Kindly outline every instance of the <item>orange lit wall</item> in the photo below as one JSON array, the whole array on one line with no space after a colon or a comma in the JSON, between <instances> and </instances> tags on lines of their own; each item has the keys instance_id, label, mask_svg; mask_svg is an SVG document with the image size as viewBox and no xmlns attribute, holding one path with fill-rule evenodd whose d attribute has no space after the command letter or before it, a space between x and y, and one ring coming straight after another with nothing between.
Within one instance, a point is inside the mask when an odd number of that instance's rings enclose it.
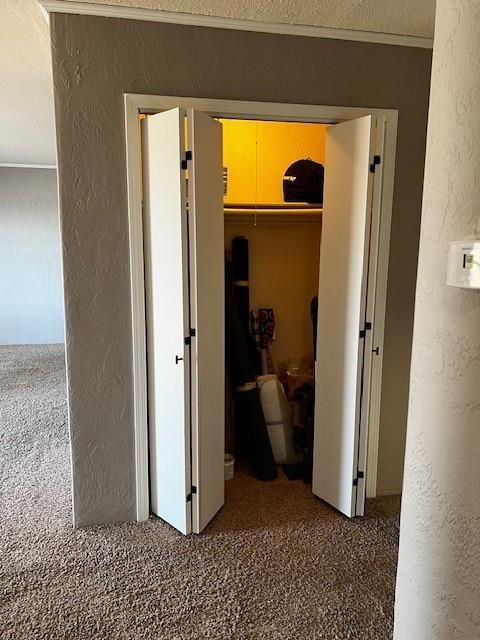
<instances>
[{"instance_id":1,"label":"orange lit wall","mask_svg":"<svg viewBox=\"0 0 480 640\"><path fill-rule=\"evenodd\" d=\"M223 165L228 168L228 185L225 203L262 204L278 204L283 202L282 181L287 167L296 160L307 158L324 163L325 151L325 134L327 125L302 123L284 123L243 120L222 120L223 130Z\"/></svg>"},{"instance_id":2,"label":"orange lit wall","mask_svg":"<svg viewBox=\"0 0 480 640\"><path fill-rule=\"evenodd\" d=\"M235 236L245 236L249 242L250 286L250 307L274 307L276 316L276 339L269 347L276 369L294 362L308 366L312 359L312 327L310 319L310 300L318 292L318 276L321 230L321 222L272 222L260 220L256 226L250 220L225 222L225 243L228 251ZM225 203L255 203L255 184L257 184L257 202L261 204L279 204L283 202L282 182L285 171L292 162L305 157L324 163L324 154L326 125L223 120L223 163L228 169L228 189Z\"/></svg>"},{"instance_id":3,"label":"orange lit wall","mask_svg":"<svg viewBox=\"0 0 480 640\"><path fill-rule=\"evenodd\" d=\"M310 318L310 304L312 297L318 293L318 282L321 229L321 222L272 223L260 220L255 227L252 222L230 221L225 224L225 247L230 251L233 238L237 236L245 236L249 242L250 292L250 308L273 307L275 311L276 321L275 339L269 347L276 370L296 363L307 368L311 365L313 353L312 340L312 324Z\"/></svg>"}]
</instances>

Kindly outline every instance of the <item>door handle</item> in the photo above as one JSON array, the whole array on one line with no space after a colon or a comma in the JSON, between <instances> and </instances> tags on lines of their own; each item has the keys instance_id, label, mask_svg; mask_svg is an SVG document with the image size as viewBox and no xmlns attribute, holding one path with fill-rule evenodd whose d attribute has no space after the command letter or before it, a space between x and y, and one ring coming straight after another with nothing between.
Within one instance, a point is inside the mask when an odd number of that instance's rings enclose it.
<instances>
[{"instance_id":1,"label":"door handle","mask_svg":"<svg viewBox=\"0 0 480 640\"><path fill-rule=\"evenodd\" d=\"M176 356L175 357L175 364L177 364L180 362L178 361L183 361L183 357L179 357L178 355Z\"/></svg>"},{"instance_id":2,"label":"door handle","mask_svg":"<svg viewBox=\"0 0 480 640\"><path fill-rule=\"evenodd\" d=\"M379 353L379 348L378 346L372 349L372 353L375 353L378 357Z\"/></svg>"}]
</instances>

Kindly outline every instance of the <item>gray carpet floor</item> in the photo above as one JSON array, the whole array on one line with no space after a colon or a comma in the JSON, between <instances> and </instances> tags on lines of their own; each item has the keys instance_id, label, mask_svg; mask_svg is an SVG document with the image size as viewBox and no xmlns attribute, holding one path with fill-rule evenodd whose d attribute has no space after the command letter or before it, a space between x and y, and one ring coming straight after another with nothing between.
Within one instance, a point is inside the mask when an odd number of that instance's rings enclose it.
<instances>
[{"instance_id":1,"label":"gray carpet floor","mask_svg":"<svg viewBox=\"0 0 480 640\"><path fill-rule=\"evenodd\" d=\"M156 518L144 524L129 523L73 531L70 521L70 484L63 349L57 346L0 347L0 472L1 476L0 533L0 635L3 640L77 639L238 640L386 640L392 638L394 587L397 556L399 498L370 500L366 518L349 521L312 496L308 486L282 478L272 483L260 483L241 470L227 485L227 504L203 535L184 537Z\"/></svg>"}]
</instances>

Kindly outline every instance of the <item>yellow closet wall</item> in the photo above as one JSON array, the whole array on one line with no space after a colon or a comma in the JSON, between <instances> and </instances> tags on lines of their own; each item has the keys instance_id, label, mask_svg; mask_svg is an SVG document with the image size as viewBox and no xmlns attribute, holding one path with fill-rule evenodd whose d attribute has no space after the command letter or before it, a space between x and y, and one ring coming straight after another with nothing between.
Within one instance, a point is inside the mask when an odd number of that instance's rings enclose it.
<instances>
[{"instance_id":1,"label":"yellow closet wall","mask_svg":"<svg viewBox=\"0 0 480 640\"><path fill-rule=\"evenodd\" d=\"M318 276L321 229L321 222L301 222L289 223L259 222L255 228L251 222L232 222L225 224L225 238L227 250L231 250L231 241L236 236L245 236L249 242L250 296L250 308L273 307L276 315L276 338L269 346L275 368L294 360L305 363L307 367L312 358L312 327L310 319L310 301L318 291Z\"/></svg>"},{"instance_id":2,"label":"yellow closet wall","mask_svg":"<svg viewBox=\"0 0 480 640\"><path fill-rule=\"evenodd\" d=\"M273 307L276 315L276 339L269 347L276 368L293 360L308 364L312 357L312 327L310 319L310 300L318 291L318 277L321 231L321 224L318 220L310 222L266 222L260 217L256 226L250 221L225 221L225 239L227 251L231 249L231 241L236 236L245 236L249 241L250 290L250 308ZM309 158L324 163L326 125L290 123L262 122L235 120L223 120L223 165L228 168L228 189L225 203L255 204L255 183L257 187L257 203L262 204L283 204L283 176L289 165L298 159Z\"/></svg>"},{"instance_id":3,"label":"yellow closet wall","mask_svg":"<svg viewBox=\"0 0 480 640\"><path fill-rule=\"evenodd\" d=\"M323 163L325 158L325 134L327 125L302 123L285 123L243 120L222 120L223 130L223 164L228 170L228 185L225 203L262 204L278 204L283 202L283 177L288 166L298 159L308 158Z\"/></svg>"}]
</instances>

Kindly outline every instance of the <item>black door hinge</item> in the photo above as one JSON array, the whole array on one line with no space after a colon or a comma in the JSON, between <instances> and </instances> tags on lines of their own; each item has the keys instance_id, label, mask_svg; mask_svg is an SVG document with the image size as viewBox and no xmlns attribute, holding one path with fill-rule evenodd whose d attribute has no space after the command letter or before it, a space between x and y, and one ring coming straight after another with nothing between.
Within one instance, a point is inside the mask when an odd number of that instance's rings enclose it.
<instances>
[{"instance_id":1,"label":"black door hinge","mask_svg":"<svg viewBox=\"0 0 480 640\"><path fill-rule=\"evenodd\" d=\"M188 161L192 159L192 153L190 150L185 152L185 157L181 162L181 168L184 170L186 170L188 166L188 164L187 166Z\"/></svg>"},{"instance_id":2,"label":"black door hinge","mask_svg":"<svg viewBox=\"0 0 480 640\"><path fill-rule=\"evenodd\" d=\"M361 329L359 333L360 340L361 339L366 337L366 332L372 329L372 323L370 322L366 322L365 325L364 329Z\"/></svg>"},{"instance_id":3,"label":"black door hinge","mask_svg":"<svg viewBox=\"0 0 480 640\"><path fill-rule=\"evenodd\" d=\"M370 171L371 173L375 173L376 167L377 165L381 164L381 156L379 155L374 155L373 160L373 161L370 165Z\"/></svg>"},{"instance_id":4,"label":"black door hinge","mask_svg":"<svg viewBox=\"0 0 480 640\"><path fill-rule=\"evenodd\" d=\"M357 476L358 477L353 480L353 486L358 486L358 480L364 478L364 472L362 471L358 471Z\"/></svg>"},{"instance_id":5,"label":"black door hinge","mask_svg":"<svg viewBox=\"0 0 480 640\"><path fill-rule=\"evenodd\" d=\"M196 335L196 331L194 328L190 328L189 332L189 336L185 337L184 339L185 345L189 346L190 344L191 346L191 337L195 337Z\"/></svg>"},{"instance_id":6,"label":"black door hinge","mask_svg":"<svg viewBox=\"0 0 480 640\"><path fill-rule=\"evenodd\" d=\"M197 488L196 486L192 486L191 488L191 492L186 496L186 501L189 502L192 500L192 495L197 493Z\"/></svg>"}]
</instances>

